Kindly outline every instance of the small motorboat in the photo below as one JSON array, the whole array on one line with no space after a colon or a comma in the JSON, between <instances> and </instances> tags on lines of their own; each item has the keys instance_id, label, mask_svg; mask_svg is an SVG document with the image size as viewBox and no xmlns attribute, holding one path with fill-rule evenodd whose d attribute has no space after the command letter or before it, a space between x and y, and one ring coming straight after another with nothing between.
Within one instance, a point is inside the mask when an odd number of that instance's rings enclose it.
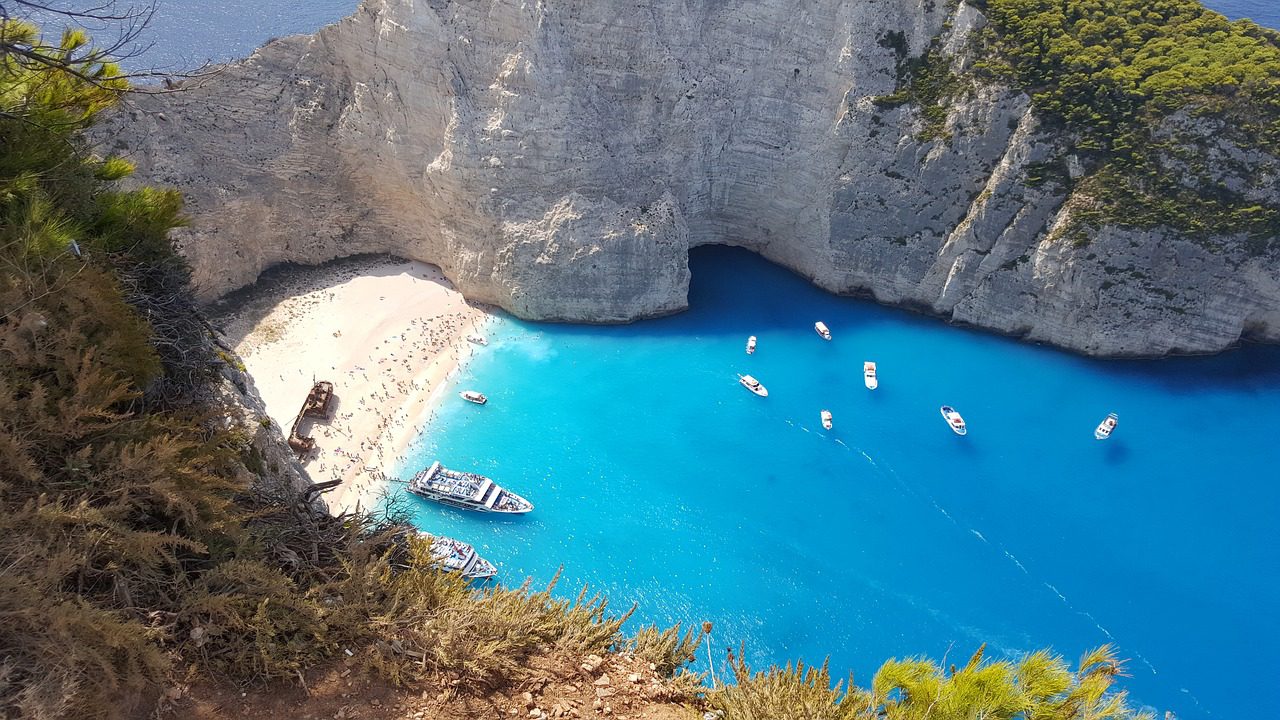
<instances>
[{"instance_id":1,"label":"small motorboat","mask_svg":"<svg viewBox=\"0 0 1280 720\"><path fill-rule=\"evenodd\" d=\"M830 411L823 409L820 414L823 427L828 430L832 429L833 425L833 417Z\"/></svg>"},{"instance_id":2,"label":"small motorboat","mask_svg":"<svg viewBox=\"0 0 1280 720\"><path fill-rule=\"evenodd\" d=\"M753 335L748 338L746 345L746 354L753 354L755 351L757 343L757 337Z\"/></svg>"},{"instance_id":3,"label":"small motorboat","mask_svg":"<svg viewBox=\"0 0 1280 720\"><path fill-rule=\"evenodd\" d=\"M487 403L487 397L482 393L472 390L464 390L459 393L460 397L465 400L472 403L483 405Z\"/></svg>"},{"instance_id":4,"label":"small motorboat","mask_svg":"<svg viewBox=\"0 0 1280 720\"><path fill-rule=\"evenodd\" d=\"M477 345L483 346L487 346L488 344L487 338L481 335L477 334L469 334L466 339L470 342Z\"/></svg>"},{"instance_id":5,"label":"small motorboat","mask_svg":"<svg viewBox=\"0 0 1280 720\"><path fill-rule=\"evenodd\" d=\"M943 405L940 409L942 415L951 429L958 435L963 436L967 434L966 424L963 418L953 407Z\"/></svg>"},{"instance_id":6,"label":"small motorboat","mask_svg":"<svg viewBox=\"0 0 1280 720\"><path fill-rule=\"evenodd\" d=\"M1107 414L1109 415L1096 427L1094 435L1096 440L1105 440L1109 438L1116 427L1118 423L1118 416L1115 412Z\"/></svg>"},{"instance_id":7,"label":"small motorboat","mask_svg":"<svg viewBox=\"0 0 1280 720\"><path fill-rule=\"evenodd\" d=\"M864 361L864 383L868 390L874 390L878 387L877 370L876 363L872 361Z\"/></svg>"},{"instance_id":8,"label":"small motorboat","mask_svg":"<svg viewBox=\"0 0 1280 720\"><path fill-rule=\"evenodd\" d=\"M831 341L831 333L827 326L821 321L817 321L814 326L816 333L825 340Z\"/></svg>"},{"instance_id":9,"label":"small motorboat","mask_svg":"<svg viewBox=\"0 0 1280 720\"><path fill-rule=\"evenodd\" d=\"M757 396L764 397L768 397L768 391L759 381L750 375L739 375L740 383Z\"/></svg>"}]
</instances>

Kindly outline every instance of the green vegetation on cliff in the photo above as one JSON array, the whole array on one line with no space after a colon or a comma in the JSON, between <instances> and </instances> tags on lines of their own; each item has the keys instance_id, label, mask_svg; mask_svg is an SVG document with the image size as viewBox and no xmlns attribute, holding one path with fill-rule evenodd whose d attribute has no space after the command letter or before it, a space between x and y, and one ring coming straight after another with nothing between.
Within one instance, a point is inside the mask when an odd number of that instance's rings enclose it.
<instances>
[{"instance_id":1,"label":"green vegetation on cliff","mask_svg":"<svg viewBox=\"0 0 1280 720\"><path fill-rule=\"evenodd\" d=\"M168 232L182 222L180 197L172 191L118 186L131 170L123 159L95 157L80 133L127 88L117 68L89 53L84 35L73 32L48 45L30 25L7 21L0 46L0 371L0 715L35 718L108 718L146 715L165 686L185 676L212 676L247 683L296 678L329 658L349 655L365 669L404 684L443 684L454 691L480 693L523 681L534 655L577 657L610 649L627 649L669 675L691 660L703 634L645 628L629 641L619 631L629 613L610 614L605 600L583 594L571 602L525 588L476 590L433 567L428 545L391 519L317 514L294 493L252 437L264 429L218 398L236 377L192 303L184 265L169 243ZM734 718L851 718L978 717L1011 720L1040 709L1060 720L1134 717L1110 685L1120 665L1107 651L1089 656L1075 676L1044 654L1012 664L974 662L949 676L925 661L889 662L868 690L832 691L827 673L775 669L758 675L737 664L738 685L708 698ZM693 698L700 676L685 674L672 689Z\"/></svg>"},{"instance_id":2,"label":"green vegetation on cliff","mask_svg":"<svg viewBox=\"0 0 1280 720\"><path fill-rule=\"evenodd\" d=\"M400 528L387 519L317 515L270 470L250 438L262 427L233 421L241 412L218 399L227 369L210 331L192 305L185 268L166 236L180 221L180 197L171 191L117 187L131 169L124 160L95 158L80 132L127 87L114 65L78 59L87 39L75 32L47 45L32 26L6 22L0 62L0 373L0 716L88 718L146 715L160 690L189 671L243 682L291 678L348 648L368 669L399 681L442 675L478 689L522 678L530 654L557 651L580 655L618 645L625 613L612 617L599 597L566 601L522 588L477 592L433 567L426 542L412 537L393 542ZM637 648L662 661L662 653L688 653L687 643Z\"/></svg>"},{"instance_id":3,"label":"green vegetation on cliff","mask_svg":"<svg viewBox=\"0 0 1280 720\"><path fill-rule=\"evenodd\" d=\"M1280 166L1280 34L1245 20L1233 22L1191 0L985 0L991 31L983 35L985 62L978 67L1029 92L1042 119L1068 133L1070 148L1088 172L1070 185L1093 202L1074 209L1085 226L1107 224L1141 228L1167 226L1196 237L1245 233L1261 244L1280 236L1280 201L1275 174ZM1256 160L1270 168L1256 173Z\"/></svg>"},{"instance_id":4,"label":"green vegetation on cliff","mask_svg":"<svg viewBox=\"0 0 1280 720\"><path fill-rule=\"evenodd\" d=\"M897 57L898 82L893 93L875 98L875 102L882 107L892 107L910 103L919 108L924 127L917 137L920 142L939 140L947 141L951 138L945 129L947 114L947 101L957 93L959 83L957 76L951 69L951 59L941 48L941 37L935 37L923 55L916 57L908 57L904 32L890 32L880 38L880 45L894 50Z\"/></svg>"},{"instance_id":5,"label":"green vegetation on cliff","mask_svg":"<svg viewBox=\"0 0 1280 720\"><path fill-rule=\"evenodd\" d=\"M1084 654L1073 673L1062 658L1041 650L1014 661L984 661L984 647L980 647L963 667L944 669L929 659L889 660L877 671L869 688L857 688L850 677L847 687L833 686L827 667L807 667L801 664L754 674L740 658L732 662L736 683L712 693L709 701L735 720L772 720L776 718L807 718L827 720L972 720L976 718L1013 720L1052 719L1124 720L1150 717L1144 713L1138 714L1128 707L1123 693L1111 693L1115 678L1122 673L1122 664L1108 646Z\"/></svg>"}]
</instances>

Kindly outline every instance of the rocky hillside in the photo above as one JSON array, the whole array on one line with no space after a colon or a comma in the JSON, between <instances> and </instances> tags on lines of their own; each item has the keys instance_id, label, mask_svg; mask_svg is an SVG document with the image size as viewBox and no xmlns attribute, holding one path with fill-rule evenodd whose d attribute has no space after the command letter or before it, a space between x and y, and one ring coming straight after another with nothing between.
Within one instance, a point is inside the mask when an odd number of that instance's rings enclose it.
<instances>
[{"instance_id":1,"label":"rocky hillside","mask_svg":"<svg viewBox=\"0 0 1280 720\"><path fill-rule=\"evenodd\" d=\"M1028 96L999 81L967 80L933 107L883 101L904 87L903 68L931 53L962 76L976 59L970 37L987 23L978 8L928 0L817 0L808 3L639 0L633 3L367 0L354 15L311 36L280 39L185 92L140 99L116 118L106 149L129 152L143 179L182 190L193 222L179 239L206 300L251 283L266 268L283 261L314 263L358 253L385 252L438 264L467 296L533 319L615 322L679 311L687 304L688 247L716 242L747 247L837 293L863 295L961 322L1101 356L1219 351L1244 337L1280 341L1280 242L1228 234L1196 237L1161 226L1136 228L1105 221L1082 234L1072 220L1089 202L1039 174L1050 163L1077 168L1071 138L1044 125ZM1225 141L1214 151L1276 194L1277 159L1245 153ZM1209 143L1213 129L1201 121L1198 138Z\"/></svg>"}]
</instances>

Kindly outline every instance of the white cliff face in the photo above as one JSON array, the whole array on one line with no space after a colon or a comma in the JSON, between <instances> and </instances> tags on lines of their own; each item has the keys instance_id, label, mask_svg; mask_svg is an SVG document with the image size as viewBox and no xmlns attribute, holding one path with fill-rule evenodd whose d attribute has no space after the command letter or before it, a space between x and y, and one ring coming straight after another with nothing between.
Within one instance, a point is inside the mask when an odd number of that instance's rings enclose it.
<instances>
[{"instance_id":1,"label":"white cliff face","mask_svg":"<svg viewBox=\"0 0 1280 720\"><path fill-rule=\"evenodd\" d=\"M870 99L894 91L897 60L887 33L902 32L911 55L919 54L951 19L946 46L952 50L983 17L965 4L954 13L934 0L814 0L810 2L694 0L621 3L579 0L368 0L355 15L312 36L278 40L188 92L140 98L115 121L105 150L127 152L147 182L174 185L188 196L192 226L179 237L202 295L210 299L254 281L261 271L279 262L315 263L359 253L385 252L438 264L469 299L497 304L525 318L610 322L675 312L686 306L689 247L709 243L743 245L835 292L868 295L963 322L1099 355L1221 350L1243 335L1280 341L1280 257L1251 255L1226 238L1218 250L1164 233L1105 229L1083 248L1049 235L1070 214L1052 188L1027 186L1023 170L1058 147L1037 125L1025 95L982 86L950 104L949 141L917 142L917 110L878 108Z\"/></svg>"}]
</instances>

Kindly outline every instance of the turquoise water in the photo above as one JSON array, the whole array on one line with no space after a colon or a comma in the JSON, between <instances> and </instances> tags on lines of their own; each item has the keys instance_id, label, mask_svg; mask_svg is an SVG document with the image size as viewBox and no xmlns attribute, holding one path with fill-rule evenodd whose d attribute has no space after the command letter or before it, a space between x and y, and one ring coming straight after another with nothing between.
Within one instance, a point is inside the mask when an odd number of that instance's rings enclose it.
<instances>
[{"instance_id":1,"label":"turquoise water","mask_svg":"<svg viewBox=\"0 0 1280 720\"><path fill-rule=\"evenodd\" d=\"M1217 358L1144 363L1096 362L942 325L936 321L825 295L784 272L738 253L713 248L696 253L692 311L673 318L611 328L532 325L504 319L492 332L495 343L458 380L491 396L486 408L448 402L432 423L414 462L438 456L452 466L486 471L539 505L531 517L508 522L417 504L418 523L476 542L514 584L527 574L544 581L563 563L566 593L585 581L608 593L619 606L638 600L641 620L660 622L715 620L718 648L742 642L755 663L830 655L835 670L854 669L864 680L886 656L919 653L965 657L980 641L1008 654L1049 644L1070 655L1112 640L1132 659L1129 686L1140 700L1185 718L1280 716L1273 688L1280 664L1270 650L1280 639L1280 537L1271 410L1280 402L1280 350L1256 347ZM176 70L244 56L271 37L313 31L354 11L355 0L159 0L145 55L128 65ZM1209 8L1280 28L1280 1L1212 0ZM964 412L972 431L962 440L946 430L936 410L944 401ZM761 401L735 385L735 371L756 373L773 393ZM1111 409L1122 417L1114 440L1092 441L1091 428ZM863 358L880 362L881 390L863 390L859 370ZM835 341L822 344L810 328L819 317L833 327ZM816 413L825 406L835 413L836 430L823 432ZM748 359L741 346L751 332L760 337L760 352Z\"/></svg>"},{"instance_id":2,"label":"turquoise water","mask_svg":"<svg viewBox=\"0 0 1280 720\"><path fill-rule=\"evenodd\" d=\"M1273 409L1280 406L1280 347L1253 347L1219 357L1151 362L1099 362L964 329L861 301L833 297L743 251L705 247L694 252L691 309L682 315L625 326L584 327L501 320L453 389L478 388L491 398L482 408L448 395L401 474L439 458L448 466L482 472L535 502L533 514L510 520L409 500L421 528L467 539L499 565L503 582L545 581L564 565L563 593L575 593L583 582L605 592L619 609L639 601L639 619L657 623L715 621L716 656L743 641L754 664L830 656L837 676L851 668L864 681L885 657L921 654L966 658L981 642L1010 655L1046 645L1073 657L1089 647L1114 641L1131 660L1129 686L1140 701L1187 718L1277 716L1280 702L1271 691L1280 664L1272 650L1280 639L1280 528ZM969 421L968 437L953 436L937 411L946 402ZM1111 410L1121 417L1114 438L1095 442L1092 428ZM768 399L756 398L738 385L735 373L750 372L769 387ZM860 376L864 358L879 362L881 388L867 392ZM818 318L830 325L835 339L824 343L811 329ZM834 431L821 429L821 408L834 412ZM753 357L742 350L749 333L760 337Z\"/></svg>"}]
</instances>

